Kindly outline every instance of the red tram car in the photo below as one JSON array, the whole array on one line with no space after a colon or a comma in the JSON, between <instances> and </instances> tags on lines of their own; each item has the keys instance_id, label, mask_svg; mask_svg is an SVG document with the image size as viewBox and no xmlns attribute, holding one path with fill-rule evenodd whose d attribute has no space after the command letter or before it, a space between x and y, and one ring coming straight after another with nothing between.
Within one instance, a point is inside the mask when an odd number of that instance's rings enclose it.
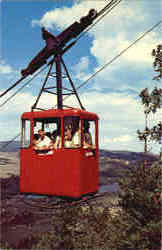
<instances>
[{"instance_id":1,"label":"red tram car","mask_svg":"<svg viewBox=\"0 0 162 250\"><path fill-rule=\"evenodd\" d=\"M30 112L23 113L22 118L22 129L20 157L20 191L24 193L29 193L53 195L67 197L78 198L90 193L94 193L98 191L98 117L96 114L88 112L84 110L72 108L73 109L52 109L44 111ZM54 148L46 150L37 150L34 146L33 140L34 141L40 130L43 130L48 137L54 142L59 136L59 145L56 144ZM79 137L72 144L70 139L65 141L67 128L71 129L72 136L74 139L74 134L78 133ZM89 144L85 144L85 135L87 132L90 136L90 140Z\"/></svg>"}]
</instances>

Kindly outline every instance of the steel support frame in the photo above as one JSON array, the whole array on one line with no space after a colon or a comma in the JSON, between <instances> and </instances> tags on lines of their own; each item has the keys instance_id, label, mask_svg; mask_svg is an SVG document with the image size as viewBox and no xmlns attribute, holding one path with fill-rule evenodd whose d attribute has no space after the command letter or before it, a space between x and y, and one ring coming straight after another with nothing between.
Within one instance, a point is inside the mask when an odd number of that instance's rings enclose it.
<instances>
[{"instance_id":1,"label":"steel support frame","mask_svg":"<svg viewBox=\"0 0 162 250\"><path fill-rule=\"evenodd\" d=\"M37 107L39 100L43 92L47 92L52 94L56 94L57 96L57 109L63 109L64 106L67 107L66 105L63 105L63 95L68 95L66 96L75 95L78 101L81 108L81 109L85 110L78 95L77 91L72 80L65 64L62 58L62 53L58 53L50 62L49 65L49 69L46 76L44 81L37 98L36 101L32 107L32 112L34 109L38 109L42 110L42 109ZM55 64L56 74L56 87L52 87L55 88L56 88L56 93L53 93L49 91L47 91L45 87L47 82L49 78L52 74L52 69L54 64ZM64 94L63 91L64 88L62 86L62 67L63 67L66 73L66 75L71 85L72 89L70 93Z\"/></svg>"}]
</instances>

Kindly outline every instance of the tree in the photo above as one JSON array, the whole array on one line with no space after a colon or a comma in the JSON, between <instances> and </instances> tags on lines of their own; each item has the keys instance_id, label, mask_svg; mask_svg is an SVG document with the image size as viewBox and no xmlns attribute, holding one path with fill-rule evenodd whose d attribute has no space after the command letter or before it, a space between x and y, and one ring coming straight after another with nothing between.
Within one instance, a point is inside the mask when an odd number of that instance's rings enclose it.
<instances>
[{"instance_id":1,"label":"tree","mask_svg":"<svg viewBox=\"0 0 162 250\"><path fill-rule=\"evenodd\" d=\"M162 45L158 45L157 48L152 50L152 56L156 58L155 59L153 63L154 70L157 72L159 72L159 75L154 77L153 79L156 80L160 80L162 77Z\"/></svg>"},{"instance_id":2,"label":"tree","mask_svg":"<svg viewBox=\"0 0 162 250\"><path fill-rule=\"evenodd\" d=\"M161 120L157 125L152 128L148 128L148 117L151 112L156 113L158 109L162 109L162 89L155 86L151 93L150 94L148 88L143 89L140 93L139 96L140 96L142 100L142 104L144 105L145 123L145 127L144 131L137 130L138 138L139 140L144 141L144 152L148 152L148 141L155 141L161 143L162 135ZM160 73L159 75L154 77L153 80L155 80L159 81L162 77L162 45L158 45L157 48L152 50L152 56L155 57L153 64L154 69L155 71Z\"/></svg>"}]
</instances>

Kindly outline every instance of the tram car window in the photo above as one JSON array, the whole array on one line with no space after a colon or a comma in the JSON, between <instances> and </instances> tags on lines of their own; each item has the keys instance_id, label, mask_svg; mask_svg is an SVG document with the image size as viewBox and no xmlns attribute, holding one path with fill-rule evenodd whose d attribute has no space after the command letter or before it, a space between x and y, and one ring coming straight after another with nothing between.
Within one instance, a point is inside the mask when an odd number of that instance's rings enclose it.
<instances>
[{"instance_id":1,"label":"tram car window","mask_svg":"<svg viewBox=\"0 0 162 250\"><path fill-rule=\"evenodd\" d=\"M81 127L80 118L78 117L73 117L67 116L69 117L64 117L64 148L77 148L81 147Z\"/></svg>"},{"instance_id":2,"label":"tram car window","mask_svg":"<svg viewBox=\"0 0 162 250\"><path fill-rule=\"evenodd\" d=\"M34 119L34 129L33 142L33 146L36 152L36 153L40 154L52 154L52 149L56 149L61 148L61 123L60 118L37 118L38 119Z\"/></svg>"},{"instance_id":3,"label":"tram car window","mask_svg":"<svg viewBox=\"0 0 162 250\"><path fill-rule=\"evenodd\" d=\"M83 148L88 148L95 149L96 147L96 126L95 121L87 120L89 119L84 119L83 122Z\"/></svg>"},{"instance_id":4,"label":"tram car window","mask_svg":"<svg viewBox=\"0 0 162 250\"><path fill-rule=\"evenodd\" d=\"M31 129L30 131L31 124L30 120L22 120L22 126L21 141L21 147L24 148L28 148L30 145Z\"/></svg>"}]
</instances>

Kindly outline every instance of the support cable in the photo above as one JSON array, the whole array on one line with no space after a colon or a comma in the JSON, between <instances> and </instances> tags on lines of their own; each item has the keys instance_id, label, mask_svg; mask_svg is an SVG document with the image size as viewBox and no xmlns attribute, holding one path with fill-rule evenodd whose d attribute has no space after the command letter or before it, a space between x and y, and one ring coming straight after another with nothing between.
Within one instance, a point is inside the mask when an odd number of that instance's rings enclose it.
<instances>
[{"instance_id":1,"label":"support cable","mask_svg":"<svg viewBox=\"0 0 162 250\"><path fill-rule=\"evenodd\" d=\"M77 41L83 36L99 22L103 18L114 8L122 1L124 0L113 0L107 5L105 5L107 6L103 8L97 15L97 17L102 16L88 28L83 32L81 34L76 40Z\"/></svg>"},{"instance_id":2,"label":"support cable","mask_svg":"<svg viewBox=\"0 0 162 250\"><path fill-rule=\"evenodd\" d=\"M30 79L21 87L14 93L8 98L0 105L0 109L2 107L15 96L26 86L37 76L46 69L49 65L48 63L47 65L38 72ZM13 88L13 85L12 86Z\"/></svg>"},{"instance_id":3,"label":"support cable","mask_svg":"<svg viewBox=\"0 0 162 250\"><path fill-rule=\"evenodd\" d=\"M142 35L131 44L126 48L123 50L116 56L111 60L108 62L102 67L92 75L84 82L75 89L77 90L84 86L85 85L94 77L100 72L103 70L113 62L117 59L129 49L134 45L140 40L144 37L154 29L162 23L162 20L160 21L153 26ZM68 96L63 99L64 100L68 98L68 97Z\"/></svg>"},{"instance_id":4,"label":"support cable","mask_svg":"<svg viewBox=\"0 0 162 250\"><path fill-rule=\"evenodd\" d=\"M123 54L134 45L145 36L158 26L162 23L162 20L160 21L153 26L142 35L131 44L128 47L123 50L116 56L111 60L108 62L102 67L97 71L90 77L87 80L77 87L77 90L84 86L85 84L100 72L108 66Z\"/></svg>"}]
</instances>

